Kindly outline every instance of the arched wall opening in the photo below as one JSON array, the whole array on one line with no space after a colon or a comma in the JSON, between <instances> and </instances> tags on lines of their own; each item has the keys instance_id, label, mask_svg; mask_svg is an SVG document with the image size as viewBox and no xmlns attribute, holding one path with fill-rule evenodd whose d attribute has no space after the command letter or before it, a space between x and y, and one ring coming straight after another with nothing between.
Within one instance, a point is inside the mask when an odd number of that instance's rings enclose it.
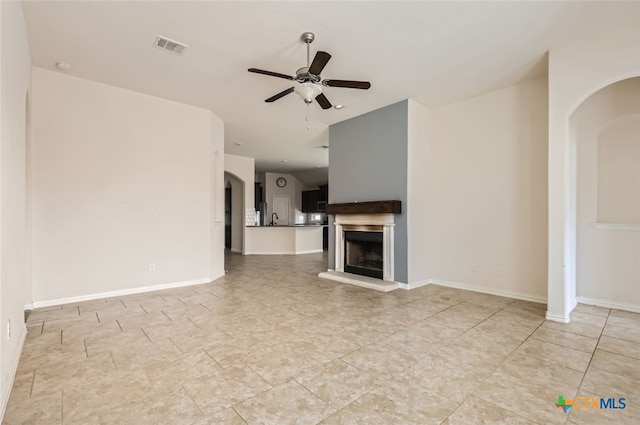
<instances>
[{"instance_id":1,"label":"arched wall opening","mask_svg":"<svg viewBox=\"0 0 640 425\"><path fill-rule=\"evenodd\" d=\"M640 275L640 78L636 77L611 84L597 91L584 100L571 116L570 140L575 143L576 161L576 302L640 312L640 293L637 286Z\"/></svg>"},{"instance_id":2,"label":"arched wall opening","mask_svg":"<svg viewBox=\"0 0 640 425\"><path fill-rule=\"evenodd\" d=\"M230 251L240 253L244 253L244 232L245 222L244 218L245 204L244 200L245 194L245 182L233 173L225 171L224 175L225 183L225 193L228 188L230 195L229 199L230 203L229 213L230 229ZM225 205L225 215L227 215L227 209ZM225 221L228 219L225 216Z\"/></svg>"},{"instance_id":3,"label":"arched wall opening","mask_svg":"<svg viewBox=\"0 0 640 425\"><path fill-rule=\"evenodd\" d=\"M570 322L570 313L578 303L577 288L577 157L576 124L574 113L583 102L601 89L617 82L640 76L640 46L627 39L603 39L589 44L552 49L549 53L549 103L548 212L548 254L547 319L566 323Z\"/></svg>"}]
</instances>

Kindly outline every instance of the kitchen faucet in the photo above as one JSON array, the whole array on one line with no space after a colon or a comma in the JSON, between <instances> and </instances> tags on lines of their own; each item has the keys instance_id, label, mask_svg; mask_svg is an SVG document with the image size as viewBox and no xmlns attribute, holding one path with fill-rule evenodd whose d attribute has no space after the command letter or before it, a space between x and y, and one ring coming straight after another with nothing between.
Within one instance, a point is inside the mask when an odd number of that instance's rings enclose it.
<instances>
[{"instance_id":1,"label":"kitchen faucet","mask_svg":"<svg viewBox=\"0 0 640 425\"><path fill-rule=\"evenodd\" d=\"M271 223L272 227L274 224L274 220L273 216L275 215L275 219L278 220L279 218L276 212L273 212L272 215Z\"/></svg>"}]
</instances>

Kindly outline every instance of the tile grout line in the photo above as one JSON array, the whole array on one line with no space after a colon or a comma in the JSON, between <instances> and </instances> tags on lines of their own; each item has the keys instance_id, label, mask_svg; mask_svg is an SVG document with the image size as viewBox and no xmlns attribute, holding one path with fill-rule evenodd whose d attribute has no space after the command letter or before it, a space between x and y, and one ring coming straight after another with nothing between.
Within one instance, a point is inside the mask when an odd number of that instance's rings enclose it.
<instances>
[{"instance_id":1,"label":"tile grout line","mask_svg":"<svg viewBox=\"0 0 640 425\"><path fill-rule=\"evenodd\" d=\"M203 329L200 326L189 317L187 315L187 320L188 320L195 325L198 329Z\"/></svg>"},{"instance_id":2,"label":"tile grout line","mask_svg":"<svg viewBox=\"0 0 640 425\"><path fill-rule=\"evenodd\" d=\"M203 349L203 350L207 356L213 360L215 364L216 364L222 369L224 369L220 363L205 349Z\"/></svg>"},{"instance_id":3,"label":"tile grout line","mask_svg":"<svg viewBox=\"0 0 640 425\"><path fill-rule=\"evenodd\" d=\"M34 384L35 382L35 378L37 370L36 368L33 373L29 395L29 398L32 398Z\"/></svg>"},{"instance_id":4,"label":"tile grout line","mask_svg":"<svg viewBox=\"0 0 640 425\"><path fill-rule=\"evenodd\" d=\"M181 348L177 345L173 339L169 336L168 338L173 344L180 352L181 354L185 354L184 353Z\"/></svg>"},{"instance_id":5,"label":"tile grout line","mask_svg":"<svg viewBox=\"0 0 640 425\"><path fill-rule=\"evenodd\" d=\"M113 355L112 351L109 351L110 358L112 363L115 370L119 370L117 366L113 357Z\"/></svg>"},{"instance_id":6,"label":"tile grout line","mask_svg":"<svg viewBox=\"0 0 640 425\"><path fill-rule=\"evenodd\" d=\"M213 311L205 305L201 303L198 304L200 305L210 312L213 313Z\"/></svg>"},{"instance_id":7,"label":"tile grout line","mask_svg":"<svg viewBox=\"0 0 640 425\"><path fill-rule=\"evenodd\" d=\"M240 414L235 408L234 406L231 406L231 408L238 416L243 421L245 425L248 425L247 421Z\"/></svg>"},{"instance_id":8,"label":"tile grout line","mask_svg":"<svg viewBox=\"0 0 640 425\"><path fill-rule=\"evenodd\" d=\"M140 327L140 329L145 336L148 340L149 342L153 342L152 341L142 327Z\"/></svg>"}]
</instances>

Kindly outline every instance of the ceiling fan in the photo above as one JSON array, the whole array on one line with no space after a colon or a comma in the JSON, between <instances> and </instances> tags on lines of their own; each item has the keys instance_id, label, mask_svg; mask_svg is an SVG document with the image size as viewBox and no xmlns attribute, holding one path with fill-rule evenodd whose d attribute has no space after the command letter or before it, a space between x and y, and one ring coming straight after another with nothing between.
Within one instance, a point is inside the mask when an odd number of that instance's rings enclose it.
<instances>
[{"instance_id":1,"label":"ceiling fan","mask_svg":"<svg viewBox=\"0 0 640 425\"><path fill-rule=\"evenodd\" d=\"M315 35L311 32L306 32L301 35L301 40L307 44L307 66L297 70L295 77L288 75L255 68L248 68L249 72L261 74L285 79L298 82L298 85L289 88L265 100L269 104L295 91L303 99L306 104L311 104L314 98L323 109L330 109L332 105L322 91L322 87L335 87L361 89L365 90L371 88L371 83L364 81L336 80L330 79L322 79L320 74L332 56L325 51L318 51L314 57L312 62L310 62L310 44L314 41Z\"/></svg>"}]
</instances>

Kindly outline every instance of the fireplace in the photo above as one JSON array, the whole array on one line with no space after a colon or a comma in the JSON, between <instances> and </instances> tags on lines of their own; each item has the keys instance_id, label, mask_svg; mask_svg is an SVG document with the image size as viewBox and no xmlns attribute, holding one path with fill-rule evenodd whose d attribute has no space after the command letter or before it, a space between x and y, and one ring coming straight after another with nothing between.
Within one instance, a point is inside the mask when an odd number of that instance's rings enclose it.
<instances>
[{"instance_id":1,"label":"fireplace","mask_svg":"<svg viewBox=\"0 0 640 425\"><path fill-rule=\"evenodd\" d=\"M320 273L319 277L385 292L396 290L400 286L394 279L394 216L401 213L401 202L397 200L385 201L361 202L327 205L326 213L335 215L334 224L335 228L334 249L334 268Z\"/></svg>"},{"instance_id":2,"label":"fireplace","mask_svg":"<svg viewBox=\"0 0 640 425\"><path fill-rule=\"evenodd\" d=\"M394 283L394 218L393 214L336 214L335 223L335 271L355 275L364 276Z\"/></svg>"},{"instance_id":3,"label":"fireplace","mask_svg":"<svg viewBox=\"0 0 640 425\"><path fill-rule=\"evenodd\" d=\"M371 277L379 279L383 279L384 262L383 251L383 232L381 226L361 226L359 229L349 230L350 226L343 226L344 236L344 272ZM361 228L366 227L366 229Z\"/></svg>"}]
</instances>

